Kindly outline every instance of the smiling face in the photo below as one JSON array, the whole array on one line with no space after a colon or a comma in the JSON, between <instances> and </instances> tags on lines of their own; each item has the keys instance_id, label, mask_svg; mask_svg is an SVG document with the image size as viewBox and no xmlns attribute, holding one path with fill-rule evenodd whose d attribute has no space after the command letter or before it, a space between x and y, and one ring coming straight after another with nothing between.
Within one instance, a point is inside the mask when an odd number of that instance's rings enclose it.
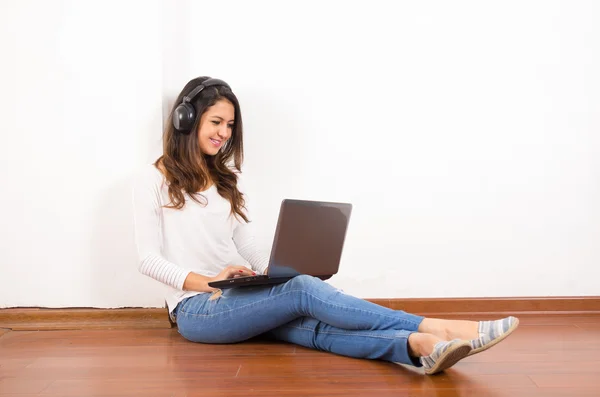
<instances>
[{"instance_id":1,"label":"smiling face","mask_svg":"<svg viewBox=\"0 0 600 397\"><path fill-rule=\"evenodd\" d=\"M213 156L217 154L231 136L233 131L235 110L233 105L228 99L221 99L210 107L202 114L198 128L198 140L201 151L206 155Z\"/></svg>"}]
</instances>

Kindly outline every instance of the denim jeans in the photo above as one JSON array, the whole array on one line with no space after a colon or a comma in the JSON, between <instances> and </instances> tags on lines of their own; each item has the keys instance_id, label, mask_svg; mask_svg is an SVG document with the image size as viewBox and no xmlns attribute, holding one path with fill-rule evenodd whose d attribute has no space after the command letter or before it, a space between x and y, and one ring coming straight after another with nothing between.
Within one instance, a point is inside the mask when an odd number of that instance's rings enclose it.
<instances>
[{"instance_id":1,"label":"denim jeans","mask_svg":"<svg viewBox=\"0 0 600 397\"><path fill-rule=\"evenodd\" d=\"M411 333L416 332L423 317L394 310L348 295L315 277L300 275L283 284L225 289L220 296L203 293L186 299L177 306L174 313L180 334L190 341L204 343L236 343L261 335L319 350L351 357L382 360L420 366L419 360L408 355L408 338Z\"/></svg>"}]
</instances>

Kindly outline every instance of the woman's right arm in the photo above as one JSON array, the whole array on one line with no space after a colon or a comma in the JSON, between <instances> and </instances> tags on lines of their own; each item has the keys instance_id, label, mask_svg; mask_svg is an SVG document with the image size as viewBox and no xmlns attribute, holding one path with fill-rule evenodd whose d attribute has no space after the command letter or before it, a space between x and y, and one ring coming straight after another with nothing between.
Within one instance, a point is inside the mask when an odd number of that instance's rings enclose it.
<instances>
[{"instance_id":1,"label":"woman's right arm","mask_svg":"<svg viewBox=\"0 0 600 397\"><path fill-rule=\"evenodd\" d=\"M162 254L162 238L161 233L162 211L160 193L162 178L157 170L147 168L135 178L133 188L133 199L135 239L138 255L138 269L141 273L175 289L202 292L211 292L215 289L207 285L209 281L220 280L233 277L237 275L252 275L252 270L242 266L228 266L218 275L214 277L208 277L193 272L167 260Z\"/></svg>"},{"instance_id":2,"label":"woman's right arm","mask_svg":"<svg viewBox=\"0 0 600 397\"><path fill-rule=\"evenodd\" d=\"M135 240L138 256L138 270L143 274L171 287L182 290L186 287L185 283L192 271L183 268L178 265L167 260L162 254L162 239L161 232L162 212L160 194L161 178L157 170L153 170L148 167L138 174L134 180L133 187L133 200ZM200 287L197 282L187 287Z\"/></svg>"},{"instance_id":3,"label":"woman's right arm","mask_svg":"<svg viewBox=\"0 0 600 397\"><path fill-rule=\"evenodd\" d=\"M211 292L215 290L207 284L213 279L206 276L201 275L193 272L190 272L186 278L183 285L184 290L192 291L207 292Z\"/></svg>"}]
</instances>

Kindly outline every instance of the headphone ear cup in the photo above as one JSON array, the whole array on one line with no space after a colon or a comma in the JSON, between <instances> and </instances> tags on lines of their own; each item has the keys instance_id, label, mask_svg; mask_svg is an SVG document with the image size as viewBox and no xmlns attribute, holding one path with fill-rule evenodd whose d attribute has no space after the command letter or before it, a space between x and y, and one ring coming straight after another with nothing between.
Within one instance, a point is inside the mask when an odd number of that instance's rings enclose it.
<instances>
[{"instance_id":1,"label":"headphone ear cup","mask_svg":"<svg viewBox=\"0 0 600 397\"><path fill-rule=\"evenodd\" d=\"M176 107L172 119L174 128L181 133L186 134L190 133L194 123L195 119L195 110L193 106L189 103L182 103Z\"/></svg>"}]
</instances>

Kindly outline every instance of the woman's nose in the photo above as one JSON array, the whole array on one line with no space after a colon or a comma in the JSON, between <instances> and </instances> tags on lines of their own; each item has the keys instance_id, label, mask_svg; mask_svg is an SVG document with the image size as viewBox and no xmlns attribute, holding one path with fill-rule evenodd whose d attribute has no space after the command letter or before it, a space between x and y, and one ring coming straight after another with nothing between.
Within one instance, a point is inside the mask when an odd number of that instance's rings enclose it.
<instances>
[{"instance_id":1,"label":"woman's nose","mask_svg":"<svg viewBox=\"0 0 600 397\"><path fill-rule=\"evenodd\" d=\"M228 137L228 127L226 126L222 127L220 127L218 131L218 134L220 138L224 138Z\"/></svg>"}]
</instances>

